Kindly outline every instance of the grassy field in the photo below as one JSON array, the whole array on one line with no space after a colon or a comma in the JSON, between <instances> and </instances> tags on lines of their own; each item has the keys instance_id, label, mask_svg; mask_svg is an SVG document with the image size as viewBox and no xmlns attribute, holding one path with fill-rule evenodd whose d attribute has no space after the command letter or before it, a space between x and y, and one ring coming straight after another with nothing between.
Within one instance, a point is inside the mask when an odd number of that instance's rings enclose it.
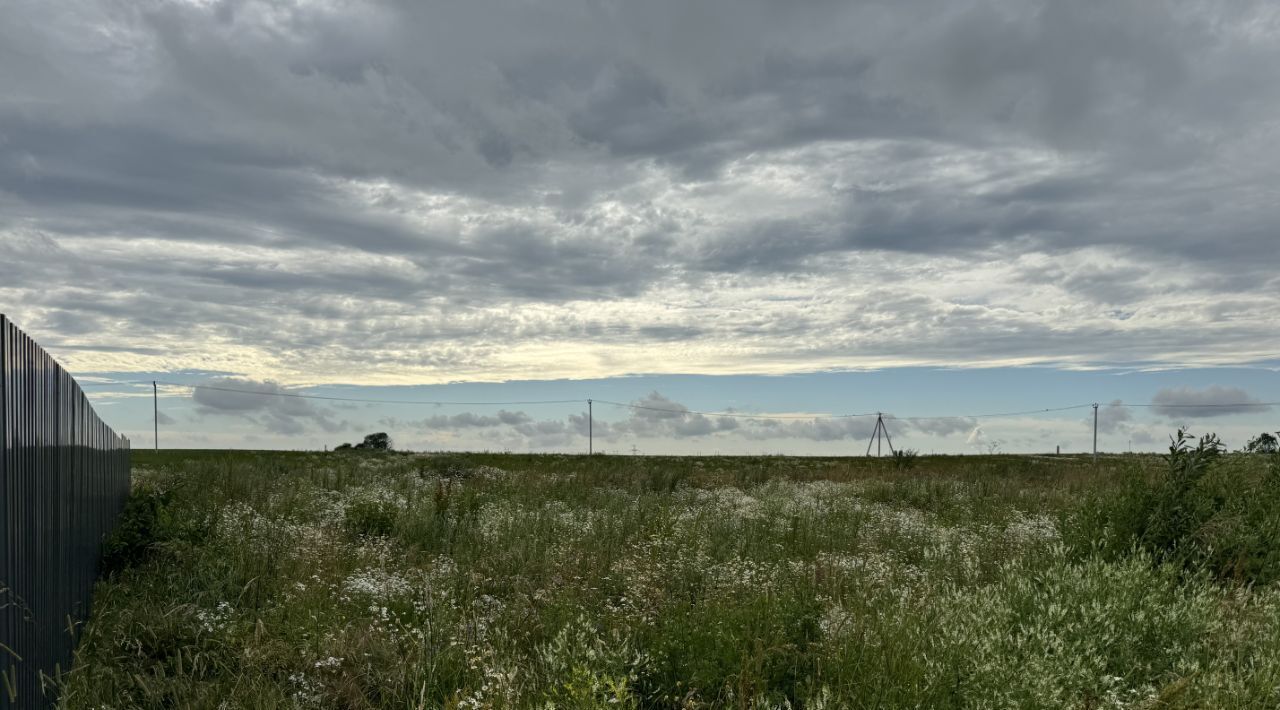
<instances>
[{"instance_id":1,"label":"grassy field","mask_svg":"<svg viewBox=\"0 0 1280 710\"><path fill-rule=\"evenodd\" d=\"M1275 581L1280 468L1264 457L1226 456L1211 465L1152 457L1107 457L1096 469L1087 459L1038 457L924 457L901 469L885 459L698 458L191 452L136 452L134 498L121 534L113 541L75 668L66 679L62 705L68 708L593 708L597 707L868 708L1280 708L1280 588Z\"/></svg>"}]
</instances>

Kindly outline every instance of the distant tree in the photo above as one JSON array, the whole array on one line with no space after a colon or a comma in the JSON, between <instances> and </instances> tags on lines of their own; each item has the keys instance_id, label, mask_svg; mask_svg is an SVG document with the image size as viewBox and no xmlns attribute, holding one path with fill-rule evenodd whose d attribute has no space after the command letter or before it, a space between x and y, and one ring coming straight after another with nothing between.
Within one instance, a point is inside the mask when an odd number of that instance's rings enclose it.
<instances>
[{"instance_id":1,"label":"distant tree","mask_svg":"<svg viewBox=\"0 0 1280 710\"><path fill-rule=\"evenodd\" d=\"M343 443L334 448L335 451L343 451L350 450L354 447L349 443Z\"/></svg>"},{"instance_id":2,"label":"distant tree","mask_svg":"<svg viewBox=\"0 0 1280 710\"><path fill-rule=\"evenodd\" d=\"M1246 445L1243 450L1246 453L1262 453L1269 454L1280 453L1280 440L1274 435L1265 432L1253 438Z\"/></svg>"},{"instance_id":3,"label":"distant tree","mask_svg":"<svg viewBox=\"0 0 1280 710\"><path fill-rule=\"evenodd\" d=\"M383 432L370 434L365 436L363 441L359 444L355 445L354 449L381 451L392 450L392 443L390 438L387 433Z\"/></svg>"}]
</instances>

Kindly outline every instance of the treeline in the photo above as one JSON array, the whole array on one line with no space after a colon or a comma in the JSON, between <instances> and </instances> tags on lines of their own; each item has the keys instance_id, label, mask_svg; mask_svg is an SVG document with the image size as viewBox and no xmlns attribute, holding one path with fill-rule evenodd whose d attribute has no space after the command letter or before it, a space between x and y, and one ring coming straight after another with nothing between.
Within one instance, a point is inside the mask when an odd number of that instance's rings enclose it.
<instances>
[{"instance_id":1,"label":"treeline","mask_svg":"<svg viewBox=\"0 0 1280 710\"><path fill-rule=\"evenodd\" d=\"M392 441L387 433L383 432L369 434L365 436L362 442L353 445L349 443L344 443L335 447L335 451L368 450L377 451L387 451L392 450Z\"/></svg>"}]
</instances>

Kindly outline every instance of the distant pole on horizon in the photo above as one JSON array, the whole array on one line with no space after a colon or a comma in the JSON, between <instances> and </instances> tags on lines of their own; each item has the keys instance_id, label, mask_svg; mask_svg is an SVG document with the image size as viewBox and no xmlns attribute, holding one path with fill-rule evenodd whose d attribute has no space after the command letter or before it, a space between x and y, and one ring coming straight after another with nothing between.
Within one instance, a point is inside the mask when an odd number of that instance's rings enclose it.
<instances>
[{"instance_id":1,"label":"distant pole on horizon","mask_svg":"<svg viewBox=\"0 0 1280 710\"><path fill-rule=\"evenodd\" d=\"M588 452L589 456L593 455L593 402L590 398L587 400L588 404L589 444L589 448Z\"/></svg>"},{"instance_id":2,"label":"distant pole on horizon","mask_svg":"<svg viewBox=\"0 0 1280 710\"><path fill-rule=\"evenodd\" d=\"M158 390L156 381L153 381L153 421L154 429L153 433L154 437L154 450L158 453Z\"/></svg>"},{"instance_id":3,"label":"distant pole on horizon","mask_svg":"<svg viewBox=\"0 0 1280 710\"><path fill-rule=\"evenodd\" d=\"M1093 460L1096 465L1098 458L1097 440L1098 430L1098 403L1094 403L1092 406L1094 411L1093 442Z\"/></svg>"}]
</instances>

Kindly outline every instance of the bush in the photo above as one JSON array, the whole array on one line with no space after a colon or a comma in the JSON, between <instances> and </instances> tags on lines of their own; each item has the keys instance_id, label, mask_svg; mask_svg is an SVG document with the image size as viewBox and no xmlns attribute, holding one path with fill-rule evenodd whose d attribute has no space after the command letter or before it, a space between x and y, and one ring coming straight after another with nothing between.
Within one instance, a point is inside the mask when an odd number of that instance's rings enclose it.
<instances>
[{"instance_id":1,"label":"bush","mask_svg":"<svg viewBox=\"0 0 1280 710\"><path fill-rule=\"evenodd\" d=\"M168 508L170 497L167 493L155 489L143 488L134 491L126 502L115 530L104 542L102 564L104 575L109 575L139 564L151 556L157 544L172 537L173 520Z\"/></svg>"},{"instance_id":2,"label":"bush","mask_svg":"<svg viewBox=\"0 0 1280 710\"><path fill-rule=\"evenodd\" d=\"M1118 489L1095 495L1078 513L1077 547L1090 547L1112 557L1141 549L1158 563L1173 563L1189 569L1204 569L1220 579L1244 583L1266 583L1280 579L1280 479L1274 466L1261 466L1251 457L1224 457L1222 443L1212 434L1200 438L1193 447L1191 437L1180 430L1172 440L1163 470L1154 476L1132 471Z\"/></svg>"},{"instance_id":3,"label":"bush","mask_svg":"<svg viewBox=\"0 0 1280 710\"><path fill-rule=\"evenodd\" d=\"M1250 440L1241 452L1245 453L1274 454L1280 453L1280 439L1269 433L1264 432ZM1279 431L1276 435L1280 435Z\"/></svg>"},{"instance_id":4,"label":"bush","mask_svg":"<svg viewBox=\"0 0 1280 710\"><path fill-rule=\"evenodd\" d=\"M906 471L914 468L918 458L918 451L911 449L901 449L893 451L893 462L897 471Z\"/></svg>"}]
</instances>

